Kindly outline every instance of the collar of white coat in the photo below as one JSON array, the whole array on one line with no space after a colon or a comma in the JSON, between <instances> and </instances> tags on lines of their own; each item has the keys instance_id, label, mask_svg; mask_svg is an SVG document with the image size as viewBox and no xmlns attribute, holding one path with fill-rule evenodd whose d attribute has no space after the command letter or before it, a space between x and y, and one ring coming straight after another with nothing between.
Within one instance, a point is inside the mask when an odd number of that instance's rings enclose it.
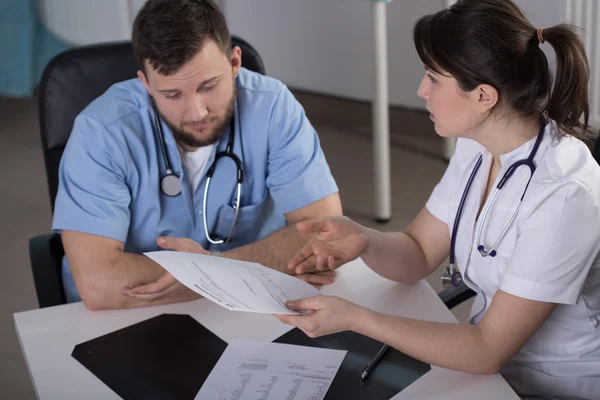
<instances>
[{"instance_id":1,"label":"collar of white coat","mask_svg":"<svg viewBox=\"0 0 600 400\"><path fill-rule=\"evenodd\" d=\"M501 165L503 169L520 160L528 158L533 149L538 136L537 135L525 143L513 150L500 156ZM544 130L544 136L533 161L536 166L549 146L559 140L557 133L557 127L555 121L546 119L546 124ZM482 153L486 158L491 156L491 154L484 146L480 145Z\"/></svg>"}]
</instances>

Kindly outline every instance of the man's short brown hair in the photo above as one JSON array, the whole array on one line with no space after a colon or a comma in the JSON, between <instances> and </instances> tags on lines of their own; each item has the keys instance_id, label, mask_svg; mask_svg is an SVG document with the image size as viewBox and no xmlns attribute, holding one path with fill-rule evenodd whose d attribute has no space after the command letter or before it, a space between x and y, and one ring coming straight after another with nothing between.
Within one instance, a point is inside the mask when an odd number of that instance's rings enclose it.
<instances>
[{"instance_id":1,"label":"man's short brown hair","mask_svg":"<svg viewBox=\"0 0 600 400\"><path fill-rule=\"evenodd\" d=\"M213 40L226 55L230 56L231 46L231 37L223 14L217 5L211 0L148 0L137 15L133 26L132 41L134 53L141 70L145 72L145 60L149 61L150 66L162 75L171 75L175 73L201 50L206 39Z\"/></svg>"}]
</instances>

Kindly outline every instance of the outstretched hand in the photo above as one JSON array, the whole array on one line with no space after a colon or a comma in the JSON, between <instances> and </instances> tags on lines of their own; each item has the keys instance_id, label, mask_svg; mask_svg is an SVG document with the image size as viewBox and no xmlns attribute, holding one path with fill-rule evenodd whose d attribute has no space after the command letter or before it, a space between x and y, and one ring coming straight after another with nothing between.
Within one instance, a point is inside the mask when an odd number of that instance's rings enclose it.
<instances>
[{"instance_id":1,"label":"outstretched hand","mask_svg":"<svg viewBox=\"0 0 600 400\"><path fill-rule=\"evenodd\" d=\"M315 220L298 222L296 226L299 231L307 233L316 233L303 248L292 257L288 264L288 268L294 270L298 275L314 269L321 271L336 269L342 265L359 257L368 247L368 239L366 228L346 217L331 217Z\"/></svg>"}]
</instances>

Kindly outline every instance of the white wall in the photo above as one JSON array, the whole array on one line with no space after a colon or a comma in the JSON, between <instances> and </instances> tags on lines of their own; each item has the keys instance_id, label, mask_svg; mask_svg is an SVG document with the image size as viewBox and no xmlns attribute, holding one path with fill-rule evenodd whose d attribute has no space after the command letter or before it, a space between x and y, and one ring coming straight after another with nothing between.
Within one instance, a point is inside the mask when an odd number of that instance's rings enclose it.
<instances>
[{"instance_id":1,"label":"white wall","mask_svg":"<svg viewBox=\"0 0 600 400\"><path fill-rule=\"evenodd\" d=\"M371 100L373 87L372 16L370 0L222 0L223 5L231 31L249 41L263 56L268 74L276 77L293 87L351 98ZM423 15L436 12L446 6L447 0L397 0L390 3L387 8L388 22L389 87L391 104L412 107L422 107L422 102L415 94L423 73L423 67L412 44L412 28L417 19ZM535 26L545 27L557 24L565 0L516 0Z\"/></svg>"},{"instance_id":2,"label":"white wall","mask_svg":"<svg viewBox=\"0 0 600 400\"><path fill-rule=\"evenodd\" d=\"M126 40L131 39L133 21L146 0L35 0L38 14L43 25L55 35L72 46L79 46L103 42ZM223 0L215 0L216 3L222 6Z\"/></svg>"},{"instance_id":3,"label":"white wall","mask_svg":"<svg viewBox=\"0 0 600 400\"><path fill-rule=\"evenodd\" d=\"M36 5L41 22L52 33L70 45L77 46L100 42L124 40L131 38L131 26L134 7L139 7L140 0L37 0Z\"/></svg>"},{"instance_id":4,"label":"white wall","mask_svg":"<svg viewBox=\"0 0 600 400\"><path fill-rule=\"evenodd\" d=\"M264 58L268 74L277 77L291 86L302 89L370 101L373 93L373 33L371 0L217 0L225 12L232 33L241 36L255 46ZM146 0L37 0L42 20L50 30L74 46L105 41L130 39L132 20ZM395 0L387 5L388 23L389 90L391 104L412 107L422 107L422 102L415 94L423 73L423 68L412 43L412 27L418 18L446 7L448 0ZM516 0L536 27L546 27L556 24L562 17L565 0ZM546 53L553 58L552 50ZM549 51L549 44L542 47Z\"/></svg>"},{"instance_id":5,"label":"white wall","mask_svg":"<svg viewBox=\"0 0 600 400\"><path fill-rule=\"evenodd\" d=\"M527 17L536 28L546 28L557 24L564 21L565 0L517 0L516 2L521 8ZM540 45L544 51L549 61L551 67L553 70L555 63L555 55L551 46L547 43Z\"/></svg>"},{"instance_id":6,"label":"white wall","mask_svg":"<svg viewBox=\"0 0 600 400\"><path fill-rule=\"evenodd\" d=\"M224 0L224 7L231 32L242 37L256 47L264 59L268 75L277 77L291 86L308 90L360 99L371 99L373 88L373 30L371 4L366 0L289 0ZM438 11L445 5L445 0L423 0L415 1L397 0L388 5L388 29L390 100L393 104L420 106L421 102L415 94L423 73L423 67L412 45L412 26L419 16Z\"/></svg>"}]
</instances>

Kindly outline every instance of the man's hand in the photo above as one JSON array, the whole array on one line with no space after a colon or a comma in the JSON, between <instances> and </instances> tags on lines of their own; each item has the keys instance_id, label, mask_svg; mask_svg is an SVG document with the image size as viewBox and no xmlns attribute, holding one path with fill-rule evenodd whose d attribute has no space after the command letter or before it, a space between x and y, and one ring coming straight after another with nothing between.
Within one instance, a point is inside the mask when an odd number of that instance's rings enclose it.
<instances>
[{"instance_id":1,"label":"man's hand","mask_svg":"<svg viewBox=\"0 0 600 400\"><path fill-rule=\"evenodd\" d=\"M310 284L316 288L319 289L324 285L333 283L336 275L336 271L332 270L328 270L330 271L325 271L313 273L306 273L298 275L294 276Z\"/></svg>"},{"instance_id":2,"label":"man's hand","mask_svg":"<svg viewBox=\"0 0 600 400\"><path fill-rule=\"evenodd\" d=\"M148 301L154 301L168 295L177 295L191 290L186 287L177 280L170 274L170 273L165 272L158 280L152 283L130 288L122 288L122 294L132 298ZM187 238L159 237L157 240L158 245L163 249L193 253L209 254L201 245Z\"/></svg>"},{"instance_id":3,"label":"man's hand","mask_svg":"<svg viewBox=\"0 0 600 400\"><path fill-rule=\"evenodd\" d=\"M151 302L169 295L179 295L192 290L190 290L182 284L169 273L165 272L157 281L147 284L134 287L122 288L122 294L132 298L143 300ZM209 253L199 244L190 239L184 238L160 237L156 240L158 244L162 249L193 253L198 253L208 255ZM314 286L318 289L323 285L333 283L335 276L335 271L330 270L316 273L306 273L295 276Z\"/></svg>"},{"instance_id":4,"label":"man's hand","mask_svg":"<svg viewBox=\"0 0 600 400\"><path fill-rule=\"evenodd\" d=\"M172 237L162 236L157 239L157 242L160 247L166 250L181 251L179 252L197 253L209 255L209 252L204 249L200 244L190 239L186 238L176 238Z\"/></svg>"},{"instance_id":5,"label":"man's hand","mask_svg":"<svg viewBox=\"0 0 600 400\"><path fill-rule=\"evenodd\" d=\"M132 298L148 301L154 301L168 295L172 295L187 291L190 290L189 289L176 280L170 273L167 272L159 278L156 282L132 288L123 288L122 294Z\"/></svg>"}]
</instances>

